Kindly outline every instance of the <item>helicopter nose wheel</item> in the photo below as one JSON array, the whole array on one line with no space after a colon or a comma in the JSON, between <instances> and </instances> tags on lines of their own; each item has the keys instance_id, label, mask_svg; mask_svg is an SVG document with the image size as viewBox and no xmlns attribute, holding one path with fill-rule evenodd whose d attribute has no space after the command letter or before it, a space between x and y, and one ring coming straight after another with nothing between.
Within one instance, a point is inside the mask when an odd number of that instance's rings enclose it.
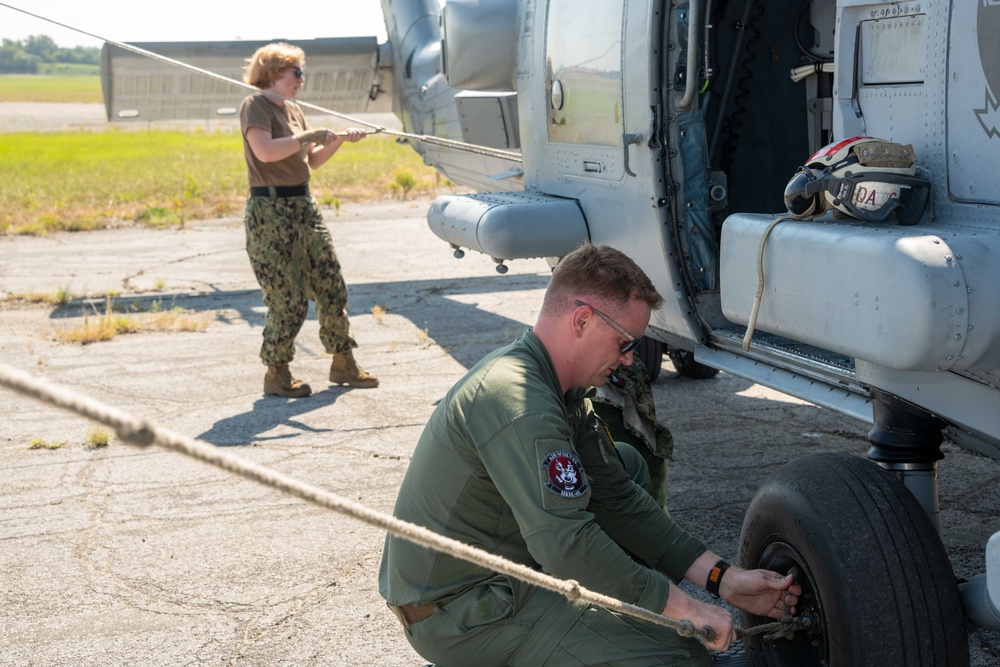
<instances>
[{"instance_id":1,"label":"helicopter nose wheel","mask_svg":"<svg viewBox=\"0 0 1000 667\"><path fill-rule=\"evenodd\" d=\"M843 454L821 454L795 459L776 472L758 491L746 512L740 539L740 567L765 568L786 573L797 567L797 582L804 589L796 613L808 615L808 628L800 624L790 638L751 636L744 641L755 667L851 667L862 665L917 667L925 665L968 667L969 654L964 615L954 573L936 529L916 499L892 474L862 457ZM741 625L748 629L769 623L771 619L744 613Z\"/></svg>"}]
</instances>

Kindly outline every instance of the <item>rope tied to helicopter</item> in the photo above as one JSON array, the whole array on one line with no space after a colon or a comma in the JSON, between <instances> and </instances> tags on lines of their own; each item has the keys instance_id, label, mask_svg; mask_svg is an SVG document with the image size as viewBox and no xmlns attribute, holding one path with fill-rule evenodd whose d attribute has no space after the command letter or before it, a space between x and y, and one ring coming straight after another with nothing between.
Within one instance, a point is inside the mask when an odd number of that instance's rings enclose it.
<instances>
[{"instance_id":1,"label":"rope tied to helicopter","mask_svg":"<svg viewBox=\"0 0 1000 667\"><path fill-rule=\"evenodd\" d=\"M372 129L372 133L381 134L457 150L487 157L491 157L521 163L523 158L520 153L435 136L395 130L314 104L271 93L277 97L294 102L302 107ZM255 92L260 92L259 88L238 80L132 45L95 34L28 11L0 1L0 7L4 7L107 43L127 51L192 72Z\"/></svg>"},{"instance_id":2,"label":"rope tied to helicopter","mask_svg":"<svg viewBox=\"0 0 1000 667\"><path fill-rule=\"evenodd\" d=\"M420 545L562 595L570 600L579 600L675 630L678 634L711 643L716 637L712 627L695 627L691 621L673 619L585 588L575 581L560 579L365 506L280 472L238 457L210 444L168 430L89 397L5 365L0 365L0 385L41 402L72 412L113 429L118 438L127 444L144 448L154 445L192 458L321 507L335 511ZM808 626L789 614L786 605L786 613L777 621L749 628L736 628L737 640L768 633L772 637L790 637L795 630Z\"/></svg>"}]
</instances>

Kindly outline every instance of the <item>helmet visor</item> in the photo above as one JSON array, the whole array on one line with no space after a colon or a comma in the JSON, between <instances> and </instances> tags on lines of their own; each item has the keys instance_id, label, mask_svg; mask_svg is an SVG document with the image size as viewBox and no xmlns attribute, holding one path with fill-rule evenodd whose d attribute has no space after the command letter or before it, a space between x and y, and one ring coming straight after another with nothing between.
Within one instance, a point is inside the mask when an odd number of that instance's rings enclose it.
<instances>
[{"instance_id":1,"label":"helmet visor","mask_svg":"<svg viewBox=\"0 0 1000 667\"><path fill-rule=\"evenodd\" d=\"M820 192L805 193L807 185L816 179L815 173L805 168L800 168L786 186L784 193L784 200L787 210L794 217L799 218L812 217L820 214L825 210Z\"/></svg>"},{"instance_id":2,"label":"helmet visor","mask_svg":"<svg viewBox=\"0 0 1000 667\"><path fill-rule=\"evenodd\" d=\"M828 174L806 186L806 191L823 189L835 198L834 204L844 208L852 217L869 222L883 222L894 216L900 225L912 225L917 223L926 209L929 201L930 185L926 180L910 176L887 173L873 174L869 172L843 177L836 177Z\"/></svg>"}]
</instances>

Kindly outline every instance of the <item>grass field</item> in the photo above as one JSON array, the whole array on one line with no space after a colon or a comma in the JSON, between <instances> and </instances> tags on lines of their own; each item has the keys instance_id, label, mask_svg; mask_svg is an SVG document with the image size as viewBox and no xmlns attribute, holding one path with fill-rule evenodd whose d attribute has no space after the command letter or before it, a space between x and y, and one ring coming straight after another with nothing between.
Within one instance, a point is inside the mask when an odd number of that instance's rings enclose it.
<instances>
[{"instance_id":1,"label":"grass field","mask_svg":"<svg viewBox=\"0 0 1000 667\"><path fill-rule=\"evenodd\" d=\"M0 143L0 234L39 234L59 230L80 231L118 225L141 224L158 227L180 225L190 220L241 215L247 190L241 137L236 132L174 131L131 132L114 129L97 133L6 133ZM328 164L314 172L310 188L320 204L338 209L341 202L389 198L437 191L442 185L436 171L423 165L418 154L389 137L375 135L355 144L345 144Z\"/></svg>"},{"instance_id":2,"label":"grass field","mask_svg":"<svg viewBox=\"0 0 1000 667\"><path fill-rule=\"evenodd\" d=\"M81 76L6 75L1 75L0 80L0 102L82 103L103 103L100 80L99 75Z\"/></svg>"},{"instance_id":3,"label":"grass field","mask_svg":"<svg viewBox=\"0 0 1000 667\"><path fill-rule=\"evenodd\" d=\"M126 131L114 126L103 132L5 133L0 142L0 234L40 234L59 230L80 231L113 226L139 224L157 227L181 225L190 220L241 215L247 191L246 174L241 137L235 131L175 130ZM345 144L327 165L313 173L310 189L322 205L338 209L342 201L357 201L433 193L446 184L414 151L388 137L375 135L359 143ZM100 81L96 76L9 76L0 76L0 102L101 103Z\"/></svg>"}]
</instances>

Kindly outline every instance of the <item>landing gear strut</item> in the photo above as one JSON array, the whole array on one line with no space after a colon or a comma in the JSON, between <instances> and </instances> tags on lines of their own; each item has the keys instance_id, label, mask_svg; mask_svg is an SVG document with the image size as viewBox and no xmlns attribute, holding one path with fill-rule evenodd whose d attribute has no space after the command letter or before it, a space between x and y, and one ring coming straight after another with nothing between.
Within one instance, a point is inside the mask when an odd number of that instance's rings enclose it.
<instances>
[{"instance_id":1,"label":"landing gear strut","mask_svg":"<svg viewBox=\"0 0 1000 667\"><path fill-rule=\"evenodd\" d=\"M943 420L890 394L877 389L870 389L873 405L873 428L868 432L872 446L868 452L868 457L899 478L923 507L940 537L942 533L938 492L937 464L944 456L940 449L943 438L942 431L947 425Z\"/></svg>"}]
</instances>

